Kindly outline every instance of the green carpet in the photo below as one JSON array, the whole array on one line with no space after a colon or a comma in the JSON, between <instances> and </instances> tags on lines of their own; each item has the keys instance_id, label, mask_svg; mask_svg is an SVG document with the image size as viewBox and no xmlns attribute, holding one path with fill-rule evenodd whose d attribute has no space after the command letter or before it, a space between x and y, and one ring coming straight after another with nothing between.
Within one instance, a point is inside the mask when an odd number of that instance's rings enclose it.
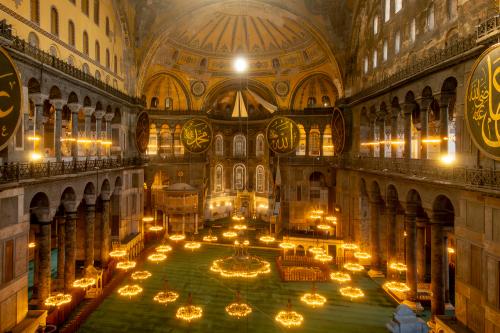
<instances>
[{"instance_id":1,"label":"green carpet","mask_svg":"<svg viewBox=\"0 0 500 333\"><path fill-rule=\"evenodd\" d=\"M380 287L363 274L358 274L353 283L365 290L366 298L352 302L339 294L337 284L330 282L317 284L318 292L328 298L324 307L313 309L300 302L300 295L311 289L311 283L282 283L278 276L273 262L278 251L251 250L252 254L259 255L272 263L272 274L249 280L238 280L223 278L208 270L214 259L232 254L232 248L203 244L202 248L195 252L186 251L180 246L175 247L165 262L157 264L147 262L137 270L149 270L154 275L142 283L144 290L142 294L131 299L122 297L115 292L90 316L78 332L84 332L130 332L260 332L258 333L293 331L310 332L369 333L386 332L385 325L391 318L395 305L383 292ZM274 317L279 310L285 308L288 298L292 299L293 309L304 316L304 323L300 328L285 329L275 322ZM184 304L190 291L193 295L193 304L202 306L204 313L201 319L188 325L174 318L178 307ZM246 319L233 319L225 313L224 307L233 301L237 288L254 310ZM165 307L156 303L152 300L155 294L164 287L164 279L168 279L170 287L181 294L178 301Z\"/></svg>"}]
</instances>

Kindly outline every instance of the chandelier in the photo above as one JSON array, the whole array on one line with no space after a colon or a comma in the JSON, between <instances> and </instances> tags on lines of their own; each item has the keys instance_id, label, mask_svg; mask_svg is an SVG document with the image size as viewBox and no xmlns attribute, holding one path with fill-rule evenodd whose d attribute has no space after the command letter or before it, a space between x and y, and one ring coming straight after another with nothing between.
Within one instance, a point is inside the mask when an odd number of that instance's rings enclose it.
<instances>
[{"instance_id":1,"label":"chandelier","mask_svg":"<svg viewBox=\"0 0 500 333\"><path fill-rule=\"evenodd\" d=\"M407 268L406 264L398 262L394 262L396 263L391 263L389 267L391 268L389 269L395 270L399 272L402 272L407 270Z\"/></svg>"},{"instance_id":2,"label":"chandelier","mask_svg":"<svg viewBox=\"0 0 500 333\"><path fill-rule=\"evenodd\" d=\"M301 301L314 308L323 306L326 302L326 298L323 296L317 293L316 290L314 283L312 289L310 293L306 293L301 297Z\"/></svg>"},{"instance_id":3,"label":"chandelier","mask_svg":"<svg viewBox=\"0 0 500 333\"><path fill-rule=\"evenodd\" d=\"M176 318L189 322L198 319L202 317L203 311L201 307L192 305L192 297L190 292L188 299L188 301L186 305L179 308L178 309L176 313Z\"/></svg>"},{"instance_id":4,"label":"chandelier","mask_svg":"<svg viewBox=\"0 0 500 333\"><path fill-rule=\"evenodd\" d=\"M237 237L237 233L232 231L227 231L229 232L224 232L223 235L225 238L232 238Z\"/></svg>"},{"instance_id":5,"label":"chandelier","mask_svg":"<svg viewBox=\"0 0 500 333\"><path fill-rule=\"evenodd\" d=\"M122 296L127 296L130 298L133 296L135 296L142 292L143 290L140 286L136 285L126 285L118 289L118 293Z\"/></svg>"},{"instance_id":6,"label":"chandelier","mask_svg":"<svg viewBox=\"0 0 500 333\"><path fill-rule=\"evenodd\" d=\"M131 274L131 278L134 280L144 280L152 276L152 274L148 271L137 271Z\"/></svg>"},{"instance_id":7,"label":"chandelier","mask_svg":"<svg viewBox=\"0 0 500 333\"><path fill-rule=\"evenodd\" d=\"M203 241L208 242L215 242L219 239L218 238L217 236L208 235L203 237Z\"/></svg>"},{"instance_id":8,"label":"chandelier","mask_svg":"<svg viewBox=\"0 0 500 333\"><path fill-rule=\"evenodd\" d=\"M58 307L64 304L70 303L72 299L72 295L59 293L57 294L49 297L45 300L44 304L47 306L53 306Z\"/></svg>"},{"instance_id":9,"label":"chandelier","mask_svg":"<svg viewBox=\"0 0 500 333\"><path fill-rule=\"evenodd\" d=\"M118 258L123 257L127 255L127 251L126 250L122 250L118 249L118 250L111 251L109 254L110 257Z\"/></svg>"},{"instance_id":10,"label":"chandelier","mask_svg":"<svg viewBox=\"0 0 500 333\"><path fill-rule=\"evenodd\" d=\"M327 262L331 262L333 259L333 257L329 255L322 253L323 254L319 254L315 255L314 259L319 261L323 263Z\"/></svg>"},{"instance_id":11,"label":"chandelier","mask_svg":"<svg viewBox=\"0 0 500 333\"><path fill-rule=\"evenodd\" d=\"M346 250L356 250L358 249L358 245L353 243L345 243L341 245L342 248Z\"/></svg>"},{"instance_id":12,"label":"chandelier","mask_svg":"<svg viewBox=\"0 0 500 333\"><path fill-rule=\"evenodd\" d=\"M371 258L371 255L369 253L365 252L354 252L354 257L358 259L367 259Z\"/></svg>"},{"instance_id":13,"label":"chandelier","mask_svg":"<svg viewBox=\"0 0 500 333\"><path fill-rule=\"evenodd\" d=\"M301 326L304 319L302 315L294 311L292 311L291 302L289 299L288 303L287 310L280 311L277 315L276 314L275 320L282 325L288 328L293 327L297 327Z\"/></svg>"},{"instance_id":14,"label":"chandelier","mask_svg":"<svg viewBox=\"0 0 500 333\"><path fill-rule=\"evenodd\" d=\"M155 295L153 299L155 301L161 304L169 305L167 304L170 303L174 302L178 299L179 295L179 294L173 291L165 290L167 291L160 292Z\"/></svg>"},{"instance_id":15,"label":"chandelier","mask_svg":"<svg viewBox=\"0 0 500 333\"><path fill-rule=\"evenodd\" d=\"M184 248L191 250L195 250L200 248L201 247L201 243L192 241L191 242L187 242L184 246Z\"/></svg>"},{"instance_id":16,"label":"chandelier","mask_svg":"<svg viewBox=\"0 0 500 333\"><path fill-rule=\"evenodd\" d=\"M243 224L237 224L233 226L234 229L239 230L246 230L247 228L247 226Z\"/></svg>"},{"instance_id":17,"label":"chandelier","mask_svg":"<svg viewBox=\"0 0 500 333\"><path fill-rule=\"evenodd\" d=\"M275 241L275 238L271 236L267 235L269 236L262 236L258 239L261 241L267 244L272 243Z\"/></svg>"},{"instance_id":18,"label":"chandelier","mask_svg":"<svg viewBox=\"0 0 500 333\"><path fill-rule=\"evenodd\" d=\"M234 255L222 259L218 259L213 262L210 270L219 274L224 277L249 278L257 277L258 275L270 273L270 263L256 256L253 256L248 253L248 245L247 241L240 243L239 241L235 241L234 250Z\"/></svg>"},{"instance_id":19,"label":"chandelier","mask_svg":"<svg viewBox=\"0 0 500 333\"><path fill-rule=\"evenodd\" d=\"M156 246L156 251L159 253L167 253L171 251L172 251L172 247L169 245L163 244L165 245L161 245L157 247Z\"/></svg>"},{"instance_id":20,"label":"chandelier","mask_svg":"<svg viewBox=\"0 0 500 333\"><path fill-rule=\"evenodd\" d=\"M331 226L324 224L321 224L317 225L317 227L318 229L326 231L331 229Z\"/></svg>"},{"instance_id":21,"label":"chandelier","mask_svg":"<svg viewBox=\"0 0 500 333\"><path fill-rule=\"evenodd\" d=\"M389 290L395 292L407 292L411 290L405 283L401 282L393 281L389 281L391 282L387 282L383 285Z\"/></svg>"},{"instance_id":22,"label":"chandelier","mask_svg":"<svg viewBox=\"0 0 500 333\"><path fill-rule=\"evenodd\" d=\"M97 282L96 281L94 278L80 278L82 279L78 279L73 282L73 287L79 288L83 288L84 289L93 285Z\"/></svg>"},{"instance_id":23,"label":"chandelier","mask_svg":"<svg viewBox=\"0 0 500 333\"><path fill-rule=\"evenodd\" d=\"M283 242L279 244L279 248L280 247L285 250L290 250L295 248L296 246L296 245L290 242Z\"/></svg>"},{"instance_id":24,"label":"chandelier","mask_svg":"<svg viewBox=\"0 0 500 333\"><path fill-rule=\"evenodd\" d=\"M154 221L154 218L151 216L144 216L142 219L143 222L150 222Z\"/></svg>"},{"instance_id":25,"label":"chandelier","mask_svg":"<svg viewBox=\"0 0 500 333\"><path fill-rule=\"evenodd\" d=\"M169 239L175 242L181 241L185 239L185 235L181 234L174 234L169 237Z\"/></svg>"},{"instance_id":26,"label":"chandelier","mask_svg":"<svg viewBox=\"0 0 500 333\"><path fill-rule=\"evenodd\" d=\"M232 303L225 307L226 312L231 316L236 318L239 319L247 316L252 312L252 308L247 304L241 301L240 293L238 291L237 293L235 302Z\"/></svg>"},{"instance_id":27,"label":"chandelier","mask_svg":"<svg viewBox=\"0 0 500 333\"><path fill-rule=\"evenodd\" d=\"M343 283L351 281L351 278L349 274L348 273L338 272L334 272L330 274L330 277L331 279L340 283Z\"/></svg>"},{"instance_id":28,"label":"chandelier","mask_svg":"<svg viewBox=\"0 0 500 333\"><path fill-rule=\"evenodd\" d=\"M154 262L159 262L163 261L168 257L165 254L161 253L155 253L148 256L148 260Z\"/></svg>"},{"instance_id":29,"label":"chandelier","mask_svg":"<svg viewBox=\"0 0 500 333\"><path fill-rule=\"evenodd\" d=\"M352 287L348 286L349 287L340 288L340 290L339 290L342 296L351 298L351 300L363 297L364 295L363 291L359 288Z\"/></svg>"},{"instance_id":30,"label":"chandelier","mask_svg":"<svg viewBox=\"0 0 500 333\"><path fill-rule=\"evenodd\" d=\"M158 232L164 229L162 228L164 227L157 225L149 227L149 231Z\"/></svg>"},{"instance_id":31,"label":"chandelier","mask_svg":"<svg viewBox=\"0 0 500 333\"><path fill-rule=\"evenodd\" d=\"M136 262L134 261L130 261L126 260L128 261L122 261L117 263L116 267L117 269L128 270L136 267Z\"/></svg>"},{"instance_id":32,"label":"chandelier","mask_svg":"<svg viewBox=\"0 0 500 333\"><path fill-rule=\"evenodd\" d=\"M364 267L362 265L355 263L345 263L343 267L348 270L354 272L359 272L364 270Z\"/></svg>"},{"instance_id":33,"label":"chandelier","mask_svg":"<svg viewBox=\"0 0 500 333\"><path fill-rule=\"evenodd\" d=\"M309 247L308 251L313 254L316 255L323 254L325 251L323 247L317 246L315 246L310 248Z\"/></svg>"}]
</instances>

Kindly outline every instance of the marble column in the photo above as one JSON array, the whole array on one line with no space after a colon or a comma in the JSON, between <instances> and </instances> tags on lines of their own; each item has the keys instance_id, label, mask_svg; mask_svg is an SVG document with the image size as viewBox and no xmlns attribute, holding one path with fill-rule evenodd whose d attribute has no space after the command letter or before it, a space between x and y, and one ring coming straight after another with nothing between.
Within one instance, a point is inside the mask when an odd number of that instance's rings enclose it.
<instances>
[{"instance_id":1,"label":"marble column","mask_svg":"<svg viewBox=\"0 0 500 333\"><path fill-rule=\"evenodd\" d=\"M382 200L378 193L370 195L370 215L371 221L370 225L371 243L371 270L375 272L381 272L380 241L380 212Z\"/></svg>"},{"instance_id":2,"label":"marble column","mask_svg":"<svg viewBox=\"0 0 500 333\"><path fill-rule=\"evenodd\" d=\"M304 130L306 134L306 147L305 156L310 156L310 141L309 143L310 137L310 126L305 126L304 124Z\"/></svg>"},{"instance_id":3,"label":"marble column","mask_svg":"<svg viewBox=\"0 0 500 333\"><path fill-rule=\"evenodd\" d=\"M407 232L406 241L406 264L407 268L406 275L406 282L410 290L408 293L408 299L417 301L416 300L417 283L418 279L417 274L417 253L416 230L416 213L417 209L416 205L412 203L407 203L407 210L405 214L406 234Z\"/></svg>"},{"instance_id":4,"label":"marble column","mask_svg":"<svg viewBox=\"0 0 500 333\"><path fill-rule=\"evenodd\" d=\"M428 114L432 99L427 98L422 101L420 116L421 120L421 138L423 139L427 139L429 138L428 127ZM426 143L422 143L421 148L421 159L427 159L428 157L428 144Z\"/></svg>"},{"instance_id":5,"label":"marble column","mask_svg":"<svg viewBox=\"0 0 500 333\"><path fill-rule=\"evenodd\" d=\"M38 287L38 298L41 304L50 296L51 290L51 224L52 220L48 208L39 208L34 211L39 225L38 245L39 251Z\"/></svg>"},{"instance_id":6,"label":"marble column","mask_svg":"<svg viewBox=\"0 0 500 333\"><path fill-rule=\"evenodd\" d=\"M44 102L49 96L37 93L35 94L30 94L29 97L33 102L35 106L34 125L34 134L41 139L34 142L34 147L38 146L37 152L43 156L44 156L43 152L44 144L44 117L43 112L44 106Z\"/></svg>"},{"instance_id":7,"label":"marble column","mask_svg":"<svg viewBox=\"0 0 500 333\"><path fill-rule=\"evenodd\" d=\"M61 147L62 125L62 110L65 103L63 100L59 99L55 100L50 101L53 106L54 106L55 110L55 117L54 140L54 144L55 156L57 161L61 161L62 159Z\"/></svg>"},{"instance_id":8,"label":"marble column","mask_svg":"<svg viewBox=\"0 0 500 333\"><path fill-rule=\"evenodd\" d=\"M411 153L412 133L411 129L412 121L412 113L416 105L412 103L408 103L404 105L404 148L403 155L405 159L409 161L411 159L412 151Z\"/></svg>"},{"instance_id":9,"label":"marble column","mask_svg":"<svg viewBox=\"0 0 500 333\"><path fill-rule=\"evenodd\" d=\"M104 117L105 122L106 134L106 140L112 142L112 131L111 122L114 117L114 113L112 112L108 112L110 113L106 113ZM111 149L112 145L106 145L106 155L110 156L111 154Z\"/></svg>"},{"instance_id":10,"label":"marble column","mask_svg":"<svg viewBox=\"0 0 500 333\"><path fill-rule=\"evenodd\" d=\"M78 114L81 108L81 105L74 103L68 104L68 106L71 112L71 133L72 139L74 139L71 144L71 153L74 160L78 159L78 144L76 140L78 139Z\"/></svg>"},{"instance_id":11,"label":"marble column","mask_svg":"<svg viewBox=\"0 0 500 333\"><path fill-rule=\"evenodd\" d=\"M442 154L448 154L448 139L445 140L444 138L448 138L448 129L449 105L450 97L445 95L441 96L440 105L439 121L440 125L440 133L441 137L440 152Z\"/></svg>"},{"instance_id":12,"label":"marble column","mask_svg":"<svg viewBox=\"0 0 500 333\"><path fill-rule=\"evenodd\" d=\"M57 262L57 279L60 281L64 281L65 261L65 239L66 235L65 234L65 226L66 218L63 216L57 216L56 219L58 231L57 234L58 253Z\"/></svg>"},{"instance_id":13,"label":"marble column","mask_svg":"<svg viewBox=\"0 0 500 333\"><path fill-rule=\"evenodd\" d=\"M105 111L101 110L97 110L95 111L96 125L96 139L98 143L97 144L97 156L100 157L102 153L102 144L99 143L99 140L102 140L102 120L105 114Z\"/></svg>"},{"instance_id":14,"label":"marble column","mask_svg":"<svg viewBox=\"0 0 500 333\"><path fill-rule=\"evenodd\" d=\"M443 270L444 272L444 262L445 250L444 241L443 226L446 222L447 214L446 212L433 212L431 220L431 290L432 294L431 301L431 312L433 316L438 315L443 315L445 308L445 284Z\"/></svg>"},{"instance_id":15,"label":"marble column","mask_svg":"<svg viewBox=\"0 0 500 333\"><path fill-rule=\"evenodd\" d=\"M417 218L416 225L417 226L416 233L417 255L417 274L419 282L424 282L426 273L426 244L425 237L426 231L425 226L426 228L427 219Z\"/></svg>"},{"instance_id":16,"label":"marble column","mask_svg":"<svg viewBox=\"0 0 500 333\"><path fill-rule=\"evenodd\" d=\"M391 120L391 141L394 141L398 140L398 116L400 112L400 108L398 107L392 107L390 116ZM391 144L391 157L393 158L397 158L397 155L398 145Z\"/></svg>"},{"instance_id":17,"label":"marble column","mask_svg":"<svg viewBox=\"0 0 500 333\"><path fill-rule=\"evenodd\" d=\"M85 219L86 226L85 231L86 229L85 240L85 268L89 266L94 266L94 237L95 231L94 233L95 227L95 201L86 204Z\"/></svg>"},{"instance_id":18,"label":"marble column","mask_svg":"<svg viewBox=\"0 0 500 333\"><path fill-rule=\"evenodd\" d=\"M95 110L95 108L91 107L85 107L83 108L85 119L84 127L85 133L85 139L90 139L91 135L91 117ZM83 155L88 156L90 155L90 151L86 144L85 154Z\"/></svg>"},{"instance_id":19,"label":"marble column","mask_svg":"<svg viewBox=\"0 0 500 333\"><path fill-rule=\"evenodd\" d=\"M389 266L392 263L397 261L397 257L396 234L396 228L397 206L398 202L394 199L390 199L392 200L388 200L387 207L387 262Z\"/></svg>"},{"instance_id":20,"label":"marble column","mask_svg":"<svg viewBox=\"0 0 500 333\"><path fill-rule=\"evenodd\" d=\"M66 216L66 223L65 264L65 268L64 277L65 275L64 288L67 293L73 288L73 283L75 279L75 272L76 250L76 227L77 215L76 211L72 212L68 212Z\"/></svg>"},{"instance_id":21,"label":"marble column","mask_svg":"<svg viewBox=\"0 0 500 333\"><path fill-rule=\"evenodd\" d=\"M102 199L102 209L101 240L101 263L102 267L107 267L109 259L110 243L110 200L109 196Z\"/></svg>"},{"instance_id":22,"label":"marble column","mask_svg":"<svg viewBox=\"0 0 500 333\"><path fill-rule=\"evenodd\" d=\"M381 143L379 145L379 157L381 158L385 158L385 121L384 117L385 115L381 114L383 115L380 115L377 121L378 122L379 130L379 139Z\"/></svg>"}]
</instances>

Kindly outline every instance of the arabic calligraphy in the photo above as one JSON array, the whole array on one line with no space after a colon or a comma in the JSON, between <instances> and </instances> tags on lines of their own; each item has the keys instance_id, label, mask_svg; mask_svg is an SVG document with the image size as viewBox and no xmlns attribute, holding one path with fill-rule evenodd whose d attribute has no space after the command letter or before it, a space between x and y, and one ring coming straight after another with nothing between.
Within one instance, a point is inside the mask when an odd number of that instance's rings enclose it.
<instances>
[{"instance_id":1,"label":"arabic calligraphy","mask_svg":"<svg viewBox=\"0 0 500 333\"><path fill-rule=\"evenodd\" d=\"M147 113L148 112L142 112L139 116L137 121L136 128L136 144L138 149L140 153L145 153L147 149L149 142L149 128L150 130L149 117Z\"/></svg>"},{"instance_id":2,"label":"arabic calligraphy","mask_svg":"<svg viewBox=\"0 0 500 333\"><path fill-rule=\"evenodd\" d=\"M180 138L182 143L186 150L192 153L202 153L206 151L210 146L212 139L212 130L210 124L206 120L199 118L195 118L190 120L185 123L182 129Z\"/></svg>"},{"instance_id":3,"label":"arabic calligraphy","mask_svg":"<svg viewBox=\"0 0 500 333\"><path fill-rule=\"evenodd\" d=\"M486 154L491 157L496 159L500 159L500 59L500 45L496 45L484 52L475 63L470 78L466 93L466 118L471 136L476 145Z\"/></svg>"},{"instance_id":4,"label":"arabic calligraphy","mask_svg":"<svg viewBox=\"0 0 500 333\"><path fill-rule=\"evenodd\" d=\"M296 123L292 120L288 118L284 117L276 117L272 119L267 128L266 135L268 144L271 150L277 153L282 154L286 154L295 151L297 145L299 141L300 135L299 129Z\"/></svg>"},{"instance_id":5,"label":"arabic calligraphy","mask_svg":"<svg viewBox=\"0 0 500 333\"><path fill-rule=\"evenodd\" d=\"M18 74L18 72L12 60L5 50L0 47L0 150L4 148L9 142L12 137L16 132L21 119L21 111L22 101L20 80Z\"/></svg>"}]
</instances>

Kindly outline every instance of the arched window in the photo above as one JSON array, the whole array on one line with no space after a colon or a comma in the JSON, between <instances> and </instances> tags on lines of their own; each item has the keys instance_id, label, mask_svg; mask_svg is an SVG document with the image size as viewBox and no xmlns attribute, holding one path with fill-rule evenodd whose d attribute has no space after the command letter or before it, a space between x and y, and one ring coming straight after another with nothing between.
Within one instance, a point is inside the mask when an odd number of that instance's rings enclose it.
<instances>
[{"instance_id":1,"label":"arched window","mask_svg":"<svg viewBox=\"0 0 500 333\"><path fill-rule=\"evenodd\" d=\"M259 157L264 155L264 135L261 133L257 135L256 140L256 156Z\"/></svg>"},{"instance_id":2,"label":"arched window","mask_svg":"<svg viewBox=\"0 0 500 333\"><path fill-rule=\"evenodd\" d=\"M385 0L384 11L384 18L385 22L389 21L390 17L390 13L391 5L390 7L391 0Z\"/></svg>"},{"instance_id":3,"label":"arched window","mask_svg":"<svg viewBox=\"0 0 500 333\"><path fill-rule=\"evenodd\" d=\"M117 74L118 64L117 56L115 54L114 59L114 73Z\"/></svg>"},{"instance_id":4,"label":"arched window","mask_svg":"<svg viewBox=\"0 0 500 333\"><path fill-rule=\"evenodd\" d=\"M378 34L379 28L379 19L378 15L376 15L373 20L373 34L376 35Z\"/></svg>"},{"instance_id":5,"label":"arched window","mask_svg":"<svg viewBox=\"0 0 500 333\"><path fill-rule=\"evenodd\" d=\"M403 0L395 0L395 13L398 13L401 9L402 11L403 4Z\"/></svg>"},{"instance_id":6,"label":"arched window","mask_svg":"<svg viewBox=\"0 0 500 333\"><path fill-rule=\"evenodd\" d=\"M59 57L59 53L57 47L55 45L51 45L49 48L49 54L54 57Z\"/></svg>"},{"instance_id":7,"label":"arched window","mask_svg":"<svg viewBox=\"0 0 500 333\"><path fill-rule=\"evenodd\" d=\"M223 138L221 134L217 134L215 138L215 155L218 156L223 156Z\"/></svg>"},{"instance_id":8,"label":"arched window","mask_svg":"<svg viewBox=\"0 0 500 333\"><path fill-rule=\"evenodd\" d=\"M68 58L68 64L72 66L74 66L75 62L74 58L71 54Z\"/></svg>"},{"instance_id":9,"label":"arched window","mask_svg":"<svg viewBox=\"0 0 500 333\"><path fill-rule=\"evenodd\" d=\"M101 79L101 75L99 71L100 70L96 70L95 74L95 78L100 81Z\"/></svg>"},{"instance_id":10,"label":"arched window","mask_svg":"<svg viewBox=\"0 0 500 333\"><path fill-rule=\"evenodd\" d=\"M98 41L96 41L95 44L95 59L99 64L100 62L100 45Z\"/></svg>"},{"instance_id":11,"label":"arched window","mask_svg":"<svg viewBox=\"0 0 500 333\"><path fill-rule=\"evenodd\" d=\"M75 46L75 28L74 23L70 20L68 23L68 42L71 46Z\"/></svg>"},{"instance_id":12,"label":"arched window","mask_svg":"<svg viewBox=\"0 0 500 333\"><path fill-rule=\"evenodd\" d=\"M82 45L83 43L83 53L87 55L89 54L89 43L88 34L85 30L83 33Z\"/></svg>"},{"instance_id":13,"label":"arched window","mask_svg":"<svg viewBox=\"0 0 500 333\"><path fill-rule=\"evenodd\" d=\"M316 98L314 97L309 97L307 101L307 107L312 108L316 106Z\"/></svg>"},{"instance_id":14,"label":"arched window","mask_svg":"<svg viewBox=\"0 0 500 333\"><path fill-rule=\"evenodd\" d=\"M99 5L99 0L94 0L94 20L95 24L99 25L99 14L100 10Z\"/></svg>"},{"instance_id":15,"label":"arched window","mask_svg":"<svg viewBox=\"0 0 500 333\"><path fill-rule=\"evenodd\" d=\"M374 50L373 53L373 67L374 69L377 68L378 64L378 54L377 50Z\"/></svg>"},{"instance_id":16,"label":"arched window","mask_svg":"<svg viewBox=\"0 0 500 333\"><path fill-rule=\"evenodd\" d=\"M334 146L332 138L332 133L331 126L326 124L325 129L323 135L323 156L334 156Z\"/></svg>"},{"instance_id":17,"label":"arched window","mask_svg":"<svg viewBox=\"0 0 500 333\"><path fill-rule=\"evenodd\" d=\"M327 95L323 96L322 97L322 106L325 107L329 107L331 106L331 102L329 96L325 96Z\"/></svg>"},{"instance_id":18,"label":"arched window","mask_svg":"<svg viewBox=\"0 0 500 333\"><path fill-rule=\"evenodd\" d=\"M30 32L28 36L28 41L29 45L38 48L39 46L39 39L35 32Z\"/></svg>"},{"instance_id":19,"label":"arched window","mask_svg":"<svg viewBox=\"0 0 500 333\"><path fill-rule=\"evenodd\" d=\"M369 66L369 61L367 56L366 55L364 59L364 63L363 67L365 75L367 72L368 74Z\"/></svg>"},{"instance_id":20,"label":"arched window","mask_svg":"<svg viewBox=\"0 0 500 333\"><path fill-rule=\"evenodd\" d=\"M415 42L416 38L416 20L417 19L413 18L410 24L410 40L412 43Z\"/></svg>"},{"instance_id":21,"label":"arched window","mask_svg":"<svg viewBox=\"0 0 500 333\"><path fill-rule=\"evenodd\" d=\"M457 0L447 0L447 9L448 19L450 20L456 18L457 14Z\"/></svg>"},{"instance_id":22,"label":"arched window","mask_svg":"<svg viewBox=\"0 0 500 333\"><path fill-rule=\"evenodd\" d=\"M107 36L109 37L110 35L110 24L109 17L106 17L105 29L106 35Z\"/></svg>"},{"instance_id":23,"label":"arched window","mask_svg":"<svg viewBox=\"0 0 500 333\"><path fill-rule=\"evenodd\" d=\"M397 31L395 35L395 54L399 54L401 46L401 35L399 31Z\"/></svg>"},{"instance_id":24,"label":"arched window","mask_svg":"<svg viewBox=\"0 0 500 333\"><path fill-rule=\"evenodd\" d=\"M244 135L240 134L239 134L234 137L233 155L236 157L245 157L246 155L246 139Z\"/></svg>"},{"instance_id":25,"label":"arched window","mask_svg":"<svg viewBox=\"0 0 500 333\"><path fill-rule=\"evenodd\" d=\"M245 189L246 177L246 171L245 166L241 164L238 164L234 166L233 179L233 183L235 191L236 190L243 190Z\"/></svg>"},{"instance_id":26,"label":"arched window","mask_svg":"<svg viewBox=\"0 0 500 333\"><path fill-rule=\"evenodd\" d=\"M82 65L82 69L83 73L88 75L90 72L90 71L89 67L87 63L85 63Z\"/></svg>"},{"instance_id":27,"label":"arched window","mask_svg":"<svg viewBox=\"0 0 500 333\"><path fill-rule=\"evenodd\" d=\"M149 141L147 149L147 154L150 155L156 155L158 151L158 139L156 126L154 123L150 125L149 137Z\"/></svg>"},{"instance_id":28,"label":"arched window","mask_svg":"<svg viewBox=\"0 0 500 333\"><path fill-rule=\"evenodd\" d=\"M81 0L81 9L84 14L88 16L89 14L89 0Z\"/></svg>"},{"instance_id":29,"label":"arched window","mask_svg":"<svg viewBox=\"0 0 500 333\"><path fill-rule=\"evenodd\" d=\"M59 20L57 8L53 7L51 9L51 33L54 35L58 36L59 34Z\"/></svg>"},{"instance_id":30,"label":"arched window","mask_svg":"<svg viewBox=\"0 0 500 333\"><path fill-rule=\"evenodd\" d=\"M215 182L214 180L215 186L214 187L215 192L222 192L223 190L223 166L219 164L215 166Z\"/></svg>"},{"instance_id":31,"label":"arched window","mask_svg":"<svg viewBox=\"0 0 500 333\"><path fill-rule=\"evenodd\" d=\"M431 4L428 9L427 12L427 27L429 31L430 31L434 30L435 24L435 19L434 4Z\"/></svg>"},{"instance_id":32,"label":"arched window","mask_svg":"<svg viewBox=\"0 0 500 333\"><path fill-rule=\"evenodd\" d=\"M37 24L41 23L40 22L40 7L39 0L31 0L30 3L30 11L31 21Z\"/></svg>"},{"instance_id":33,"label":"arched window","mask_svg":"<svg viewBox=\"0 0 500 333\"><path fill-rule=\"evenodd\" d=\"M153 108L157 108L159 104L159 101L157 97L152 97L150 104L150 107Z\"/></svg>"},{"instance_id":34,"label":"arched window","mask_svg":"<svg viewBox=\"0 0 500 333\"><path fill-rule=\"evenodd\" d=\"M263 166L262 165L258 165L256 168L256 191L259 193L261 193L265 191L265 171Z\"/></svg>"},{"instance_id":35,"label":"arched window","mask_svg":"<svg viewBox=\"0 0 500 333\"><path fill-rule=\"evenodd\" d=\"M171 97L167 97L165 100L165 109L168 110L172 110L173 108L173 99Z\"/></svg>"},{"instance_id":36,"label":"arched window","mask_svg":"<svg viewBox=\"0 0 500 333\"><path fill-rule=\"evenodd\" d=\"M300 135L299 143L296 149L296 155L299 156L305 156L306 154L306 133L302 124L298 124L299 131Z\"/></svg>"},{"instance_id":37,"label":"arched window","mask_svg":"<svg viewBox=\"0 0 500 333\"><path fill-rule=\"evenodd\" d=\"M106 49L106 66L109 70L110 66L110 53L109 49Z\"/></svg>"},{"instance_id":38,"label":"arched window","mask_svg":"<svg viewBox=\"0 0 500 333\"><path fill-rule=\"evenodd\" d=\"M388 44L387 40L384 40L383 47L383 61L387 61L388 59Z\"/></svg>"},{"instance_id":39,"label":"arched window","mask_svg":"<svg viewBox=\"0 0 500 333\"><path fill-rule=\"evenodd\" d=\"M320 133L318 128L313 128L310 130L309 139L309 155L312 156L319 156L320 154Z\"/></svg>"}]
</instances>

